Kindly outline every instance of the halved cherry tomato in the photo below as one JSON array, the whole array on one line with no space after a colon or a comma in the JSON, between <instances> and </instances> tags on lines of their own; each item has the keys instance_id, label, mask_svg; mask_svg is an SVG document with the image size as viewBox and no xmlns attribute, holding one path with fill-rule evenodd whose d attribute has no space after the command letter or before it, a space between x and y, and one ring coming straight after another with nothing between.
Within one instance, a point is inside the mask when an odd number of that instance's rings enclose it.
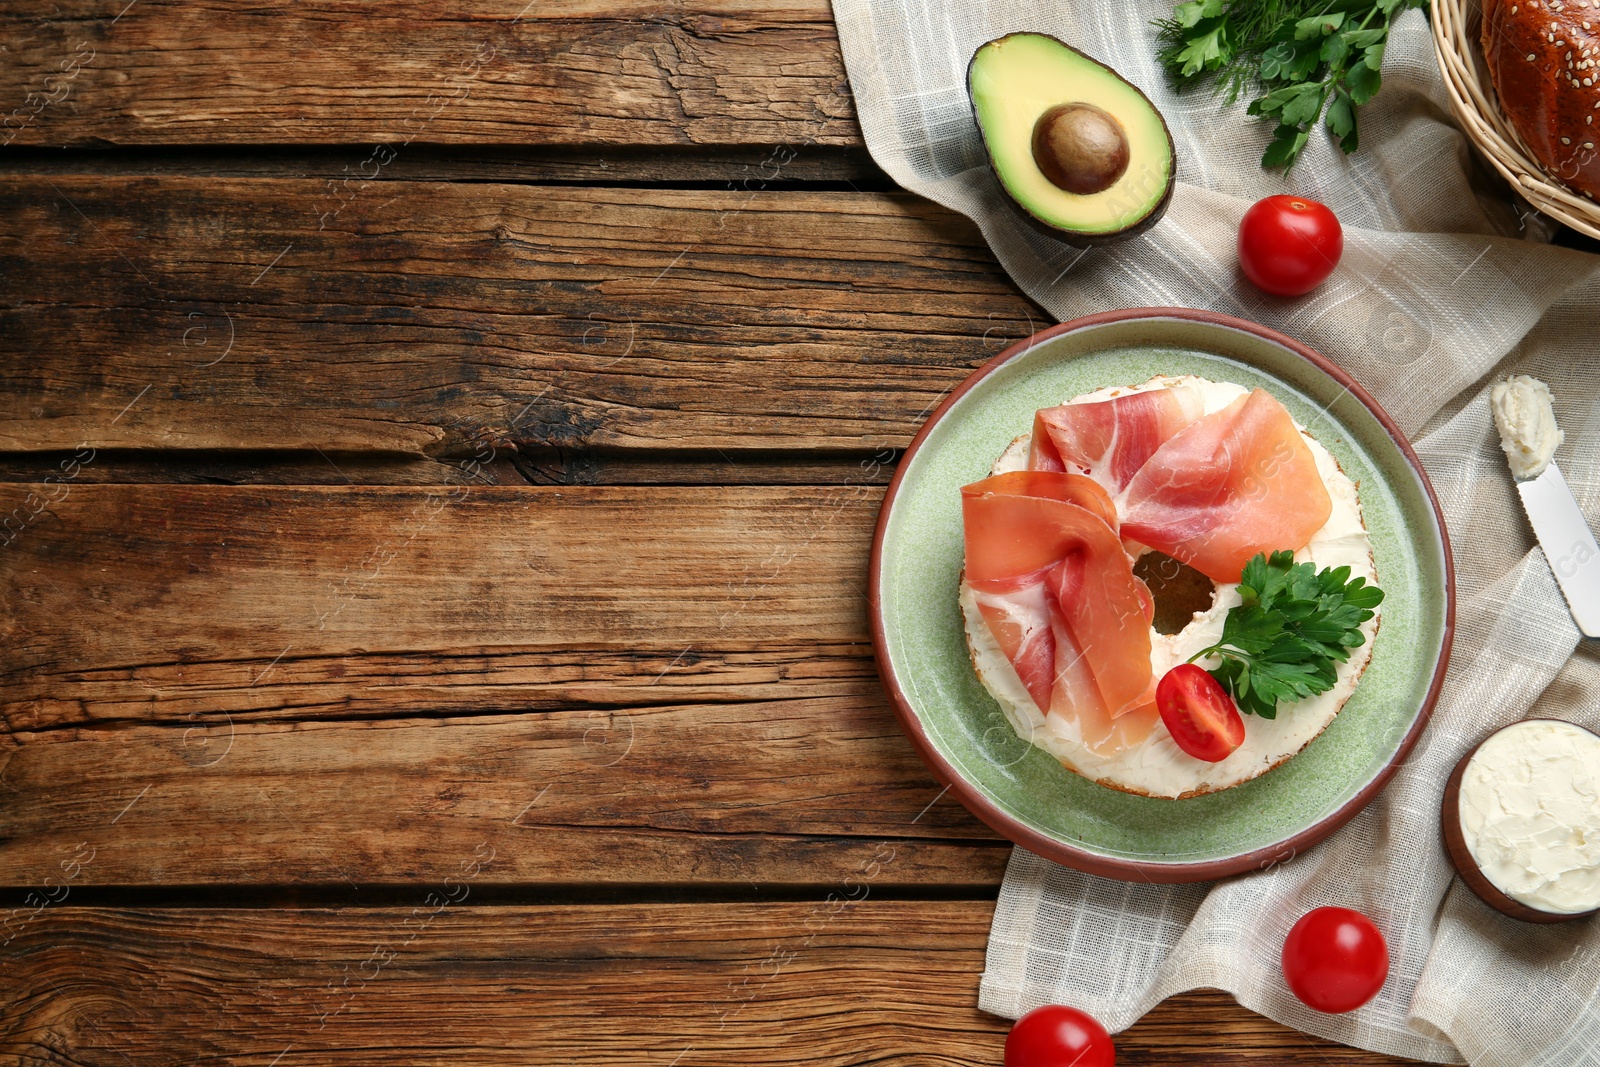
<instances>
[{"instance_id":1,"label":"halved cherry tomato","mask_svg":"<svg viewBox=\"0 0 1600 1067\"><path fill-rule=\"evenodd\" d=\"M1307 293L1329 277L1341 257L1343 248L1342 229L1334 213L1324 204L1299 196L1271 195L1248 208L1241 221L1238 242L1239 267L1252 282L1265 291L1282 296L1297 296Z\"/></svg>"},{"instance_id":2,"label":"halved cherry tomato","mask_svg":"<svg viewBox=\"0 0 1600 1067\"><path fill-rule=\"evenodd\" d=\"M1282 968L1290 988L1301 1001L1316 1010L1329 1013L1349 1012L1370 1001L1384 985L1390 965L1386 942L1376 925L1362 913L1343 907L1320 907L1305 914L1292 928L1282 950Z\"/></svg>"},{"instance_id":3,"label":"halved cherry tomato","mask_svg":"<svg viewBox=\"0 0 1600 1067\"><path fill-rule=\"evenodd\" d=\"M1211 675L1197 665L1185 663L1173 667L1163 676L1156 689L1157 708L1168 731L1181 750L1196 758L1211 762L1221 761L1237 749L1244 739L1245 729L1241 716L1233 699Z\"/></svg>"},{"instance_id":4,"label":"halved cherry tomato","mask_svg":"<svg viewBox=\"0 0 1600 1067\"><path fill-rule=\"evenodd\" d=\"M1030 1011L1015 1024L1007 1038L1004 1051L1004 1067L1114 1067L1115 1055L1112 1039L1099 1022L1080 1010L1060 1005L1046 1005Z\"/></svg>"}]
</instances>

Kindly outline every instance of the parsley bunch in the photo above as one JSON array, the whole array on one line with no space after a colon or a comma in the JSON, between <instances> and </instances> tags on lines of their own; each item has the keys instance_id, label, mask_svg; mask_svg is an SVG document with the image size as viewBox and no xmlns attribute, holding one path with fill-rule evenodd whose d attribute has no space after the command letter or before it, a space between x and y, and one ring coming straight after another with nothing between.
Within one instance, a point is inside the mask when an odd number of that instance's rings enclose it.
<instances>
[{"instance_id":1,"label":"parsley bunch","mask_svg":"<svg viewBox=\"0 0 1600 1067\"><path fill-rule=\"evenodd\" d=\"M1311 129L1320 118L1348 154L1359 146L1355 111L1379 91L1384 50L1392 20L1403 9L1426 6L1428 0L1191 0L1176 6L1171 19L1157 20L1160 60L1180 87L1215 75L1230 104L1252 83L1263 94L1250 102L1248 114L1274 118L1279 125L1261 161L1264 167L1292 166L1308 142Z\"/></svg>"},{"instance_id":2,"label":"parsley bunch","mask_svg":"<svg viewBox=\"0 0 1600 1067\"><path fill-rule=\"evenodd\" d=\"M1362 578L1351 580L1349 566L1317 571L1312 563L1295 564L1290 550L1254 556L1245 566L1238 589L1243 602L1229 610L1219 642L1190 658L1189 663L1213 655L1222 660L1210 673L1232 695L1241 711L1274 720L1278 702L1299 700L1332 689L1336 680L1336 663L1348 661L1350 649L1365 643L1361 625L1372 618L1385 594Z\"/></svg>"}]
</instances>

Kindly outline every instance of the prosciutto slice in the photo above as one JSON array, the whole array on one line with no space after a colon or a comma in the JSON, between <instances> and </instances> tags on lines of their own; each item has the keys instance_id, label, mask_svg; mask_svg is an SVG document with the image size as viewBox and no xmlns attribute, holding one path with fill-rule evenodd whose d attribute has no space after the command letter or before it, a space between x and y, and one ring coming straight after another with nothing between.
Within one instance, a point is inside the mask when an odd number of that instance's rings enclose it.
<instances>
[{"instance_id":1,"label":"prosciutto slice","mask_svg":"<svg viewBox=\"0 0 1600 1067\"><path fill-rule=\"evenodd\" d=\"M1103 488L1087 477L1063 472L1021 471L991 477L962 489L966 550L966 577L986 624L1037 706L1047 714L1067 715L1077 722L1083 742L1096 751L1114 751L1145 739L1158 717L1150 697L1152 676L1149 591L1142 589L1112 524L1116 512Z\"/></svg>"},{"instance_id":2,"label":"prosciutto slice","mask_svg":"<svg viewBox=\"0 0 1600 1067\"><path fill-rule=\"evenodd\" d=\"M1099 401L1065 404L1037 411L1030 443L1029 468L1041 471L1080 470L1117 496L1165 441L1203 415L1204 400L1198 389L1185 384L1166 388L1146 390Z\"/></svg>"},{"instance_id":3,"label":"prosciutto slice","mask_svg":"<svg viewBox=\"0 0 1600 1067\"><path fill-rule=\"evenodd\" d=\"M1122 502L1122 535L1181 560L1218 582L1238 582L1244 564L1257 553L1304 547L1331 516L1332 502L1310 450L1284 406L1264 390L1258 389L1178 431L1157 448L1128 483Z\"/></svg>"}]
</instances>

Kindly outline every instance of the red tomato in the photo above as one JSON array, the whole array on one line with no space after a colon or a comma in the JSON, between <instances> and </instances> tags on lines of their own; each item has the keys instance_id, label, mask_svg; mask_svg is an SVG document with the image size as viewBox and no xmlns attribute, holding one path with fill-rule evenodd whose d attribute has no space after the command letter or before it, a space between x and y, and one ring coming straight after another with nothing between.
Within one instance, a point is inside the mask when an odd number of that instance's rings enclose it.
<instances>
[{"instance_id":1,"label":"red tomato","mask_svg":"<svg viewBox=\"0 0 1600 1067\"><path fill-rule=\"evenodd\" d=\"M1186 753L1196 758L1212 762L1220 762L1240 746L1246 730L1234 700L1209 673L1195 664L1184 663L1172 668L1163 676L1156 689L1156 701L1160 716L1177 745Z\"/></svg>"},{"instance_id":2,"label":"red tomato","mask_svg":"<svg viewBox=\"0 0 1600 1067\"><path fill-rule=\"evenodd\" d=\"M1362 913L1342 907L1320 907L1305 914L1292 928L1282 950L1282 968L1292 992L1307 1005L1321 1012L1338 1013L1352 1011L1371 1000L1381 990L1390 968L1386 942L1375 924Z\"/></svg>"},{"instance_id":3,"label":"red tomato","mask_svg":"<svg viewBox=\"0 0 1600 1067\"><path fill-rule=\"evenodd\" d=\"M1298 296L1313 290L1331 275L1343 252L1342 228L1333 212L1321 203L1301 197L1274 194L1249 207L1240 224L1238 251L1240 266L1247 277L1261 289L1280 296Z\"/></svg>"},{"instance_id":4,"label":"red tomato","mask_svg":"<svg viewBox=\"0 0 1600 1067\"><path fill-rule=\"evenodd\" d=\"M1079 1010L1062 1005L1048 1005L1034 1009L1018 1020L1007 1037L1004 1053L1004 1067L1114 1067L1115 1055L1113 1043L1106 1030L1094 1018Z\"/></svg>"}]
</instances>

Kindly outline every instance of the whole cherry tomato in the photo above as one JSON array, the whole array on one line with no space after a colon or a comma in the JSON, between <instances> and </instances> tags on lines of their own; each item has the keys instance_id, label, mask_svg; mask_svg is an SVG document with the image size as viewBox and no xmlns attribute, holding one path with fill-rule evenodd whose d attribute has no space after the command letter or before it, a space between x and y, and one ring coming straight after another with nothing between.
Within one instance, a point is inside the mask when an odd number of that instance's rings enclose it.
<instances>
[{"instance_id":1,"label":"whole cherry tomato","mask_svg":"<svg viewBox=\"0 0 1600 1067\"><path fill-rule=\"evenodd\" d=\"M1342 907L1320 907L1305 914L1292 928L1283 947L1282 964L1285 977L1293 993L1308 1006L1322 1012L1340 1013L1354 1010L1372 999L1384 985L1390 965L1386 942L1375 924L1362 913Z\"/></svg>"},{"instance_id":2,"label":"whole cherry tomato","mask_svg":"<svg viewBox=\"0 0 1600 1067\"><path fill-rule=\"evenodd\" d=\"M1239 263L1245 275L1261 289L1280 296L1298 296L1313 290L1331 275L1343 252L1342 228L1333 212L1323 204L1303 197L1276 194L1261 200L1248 209L1240 224L1238 244Z\"/></svg>"},{"instance_id":3,"label":"whole cherry tomato","mask_svg":"<svg viewBox=\"0 0 1600 1067\"><path fill-rule=\"evenodd\" d=\"M1080 1010L1060 1005L1048 1005L1034 1009L1018 1020L1007 1037L1004 1053L1004 1067L1114 1067L1115 1053L1111 1038L1098 1021Z\"/></svg>"},{"instance_id":4,"label":"whole cherry tomato","mask_svg":"<svg viewBox=\"0 0 1600 1067\"><path fill-rule=\"evenodd\" d=\"M1163 676L1156 689L1156 704L1162 720L1173 739L1182 750L1195 758L1211 762L1221 761L1239 747L1245 736L1244 723L1233 699L1209 673L1195 664L1184 663L1173 667Z\"/></svg>"}]
</instances>

